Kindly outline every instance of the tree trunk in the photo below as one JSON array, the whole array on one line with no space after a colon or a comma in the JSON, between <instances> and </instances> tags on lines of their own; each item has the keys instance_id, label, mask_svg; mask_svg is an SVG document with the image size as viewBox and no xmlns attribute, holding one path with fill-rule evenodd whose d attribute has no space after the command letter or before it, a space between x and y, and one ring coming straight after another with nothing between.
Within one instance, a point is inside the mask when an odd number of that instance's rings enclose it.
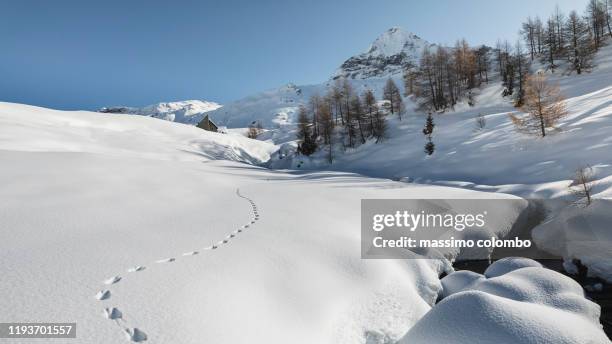
<instances>
[{"instance_id":1,"label":"tree trunk","mask_svg":"<svg viewBox=\"0 0 612 344\"><path fill-rule=\"evenodd\" d=\"M545 137L546 135L545 126L544 115L541 104L542 104L542 100L540 98L538 101L538 110L540 122L540 126L542 137Z\"/></svg>"},{"instance_id":2,"label":"tree trunk","mask_svg":"<svg viewBox=\"0 0 612 344\"><path fill-rule=\"evenodd\" d=\"M612 31L610 23L610 17L608 4L608 0L605 1L606 10L605 8L606 18L606 22L608 30L608 32L611 38L612 38Z\"/></svg>"}]
</instances>

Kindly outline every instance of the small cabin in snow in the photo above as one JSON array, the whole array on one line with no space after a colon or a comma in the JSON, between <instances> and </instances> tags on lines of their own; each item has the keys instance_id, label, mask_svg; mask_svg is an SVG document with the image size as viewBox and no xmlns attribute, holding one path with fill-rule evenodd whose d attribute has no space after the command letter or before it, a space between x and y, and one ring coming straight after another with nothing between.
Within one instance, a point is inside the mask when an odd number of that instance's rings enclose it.
<instances>
[{"instance_id":1,"label":"small cabin in snow","mask_svg":"<svg viewBox=\"0 0 612 344\"><path fill-rule=\"evenodd\" d=\"M218 126L213 123L210 119L208 115L206 115L197 125L197 127L205 130L214 132L218 132Z\"/></svg>"}]
</instances>

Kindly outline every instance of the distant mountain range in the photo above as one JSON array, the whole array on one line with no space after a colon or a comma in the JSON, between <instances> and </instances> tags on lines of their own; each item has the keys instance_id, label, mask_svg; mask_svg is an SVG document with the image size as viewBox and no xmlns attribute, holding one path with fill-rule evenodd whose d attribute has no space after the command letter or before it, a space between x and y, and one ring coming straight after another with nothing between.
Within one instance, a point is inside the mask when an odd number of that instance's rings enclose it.
<instances>
[{"instance_id":1,"label":"distant mountain range","mask_svg":"<svg viewBox=\"0 0 612 344\"><path fill-rule=\"evenodd\" d=\"M214 102L195 100L159 103L140 108L120 106L102 108L98 112L142 115L187 124L195 125L208 113L217 124L232 128L243 127L258 123L266 127L275 127L293 123L298 106L305 103L311 94L323 94L331 81L340 78L349 78L359 93L368 88L380 94L385 80L390 77L399 78L406 66L417 64L424 48L436 46L410 32L395 27L388 30L374 40L367 50L346 60L328 80L316 85L300 86L290 84L274 89L261 92L229 103L223 106Z\"/></svg>"},{"instance_id":2,"label":"distant mountain range","mask_svg":"<svg viewBox=\"0 0 612 344\"><path fill-rule=\"evenodd\" d=\"M219 103L199 100L185 100L187 101L167 102L163 102L146 106L141 108L120 106L116 107L104 107L97 112L108 113L129 114L146 116L182 123L195 125L203 119L205 113L215 110L221 107Z\"/></svg>"}]
</instances>

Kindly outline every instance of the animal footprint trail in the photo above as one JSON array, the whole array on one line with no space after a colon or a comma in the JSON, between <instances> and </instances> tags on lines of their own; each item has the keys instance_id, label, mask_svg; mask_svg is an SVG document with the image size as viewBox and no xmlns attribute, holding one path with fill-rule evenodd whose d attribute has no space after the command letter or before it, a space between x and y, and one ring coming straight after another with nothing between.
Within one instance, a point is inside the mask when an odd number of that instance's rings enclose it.
<instances>
[{"instance_id":1,"label":"animal footprint trail","mask_svg":"<svg viewBox=\"0 0 612 344\"><path fill-rule=\"evenodd\" d=\"M109 299L111 295L111 294L110 290L102 290L98 292L95 297L96 297L96 299L100 300L100 301Z\"/></svg>"},{"instance_id":2,"label":"animal footprint trail","mask_svg":"<svg viewBox=\"0 0 612 344\"><path fill-rule=\"evenodd\" d=\"M108 319L113 321L122 331L128 341L135 342L142 342L147 341L148 337L144 331L135 327L129 327L123 317L123 313L116 307L107 307L103 309L103 315ZM255 202L249 198L241 194L238 188L235 195L246 200L250 203L253 216L251 220L239 228L227 234L225 238L202 249L205 250L214 250L219 249L223 244L228 244L231 239L235 239L238 234L249 228L259 220L260 216ZM111 296L111 291L108 289L102 289L95 296L97 300L101 301L108 300ZM121 281L122 277L117 275L103 281L104 285L111 286ZM127 273L135 273L145 270L145 266L137 265L127 269ZM172 257L156 260L155 263L162 264L175 262L177 258ZM183 252L182 256L195 256L200 254L199 250Z\"/></svg>"},{"instance_id":3,"label":"animal footprint trail","mask_svg":"<svg viewBox=\"0 0 612 344\"><path fill-rule=\"evenodd\" d=\"M173 258L166 258L164 259L158 260L155 262L161 264L166 263L170 263L175 261L177 259Z\"/></svg>"},{"instance_id":4,"label":"animal footprint trail","mask_svg":"<svg viewBox=\"0 0 612 344\"><path fill-rule=\"evenodd\" d=\"M114 320L121 319L122 319L122 315L123 316L121 311L114 307L110 307L112 308L105 308L104 311L104 316L108 319Z\"/></svg>"},{"instance_id":5,"label":"animal footprint trail","mask_svg":"<svg viewBox=\"0 0 612 344\"><path fill-rule=\"evenodd\" d=\"M133 342L142 342L147 340L147 336L146 333L141 330L137 328L130 329L128 328L129 329L124 329L127 339Z\"/></svg>"},{"instance_id":6,"label":"animal footprint trail","mask_svg":"<svg viewBox=\"0 0 612 344\"><path fill-rule=\"evenodd\" d=\"M114 276L104 281L104 284L109 285L111 285L117 283L121 280L121 277L119 276Z\"/></svg>"}]
</instances>

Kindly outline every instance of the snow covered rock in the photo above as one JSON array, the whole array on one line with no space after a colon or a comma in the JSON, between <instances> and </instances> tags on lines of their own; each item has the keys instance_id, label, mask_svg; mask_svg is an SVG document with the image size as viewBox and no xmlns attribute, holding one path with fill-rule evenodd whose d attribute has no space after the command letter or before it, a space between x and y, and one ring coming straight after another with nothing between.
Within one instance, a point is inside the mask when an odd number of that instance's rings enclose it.
<instances>
[{"instance_id":1,"label":"snow covered rock","mask_svg":"<svg viewBox=\"0 0 612 344\"><path fill-rule=\"evenodd\" d=\"M526 259L503 260L489 272L497 277L487 278L477 273L462 271L453 273L442 279L443 294L445 298L412 327L400 342L404 344L435 343L610 343L599 324L600 307L585 298L581 286L571 279L556 272L537 266L537 262Z\"/></svg>"},{"instance_id":2,"label":"snow covered rock","mask_svg":"<svg viewBox=\"0 0 612 344\"><path fill-rule=\"evenodd\" d=\"M495 343L499 344L564 343L570 344L583 343L610 343L599 325L577 313L560 311L553 308L537 304L521 302L479 291L466 291L452 296L444 300L436 306L419 321L403 338L399 344L410 344L450 343L459 344L484 344Z\"/></svg>"},{"instance_id":3,"label":"snow covered rock","mask_svg":"<svg viewBox=\"0 0 612 344\"><path fill-rule=\"evenodd\" d=\"M442 291L441 297L444 298L451 295L469 288L475 284L481 281L486 279L483 275L467 270L461 270L450 274L441 280L442 287Z\"/></svg>"}]
</instances>

